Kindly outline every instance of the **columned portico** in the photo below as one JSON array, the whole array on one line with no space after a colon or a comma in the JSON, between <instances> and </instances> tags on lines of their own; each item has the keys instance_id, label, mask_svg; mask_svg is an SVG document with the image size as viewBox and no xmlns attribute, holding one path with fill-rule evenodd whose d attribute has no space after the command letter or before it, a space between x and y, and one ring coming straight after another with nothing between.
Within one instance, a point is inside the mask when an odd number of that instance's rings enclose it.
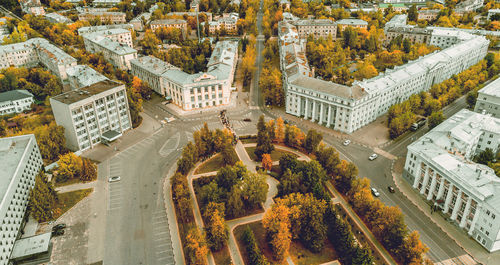
<instances>
[{"instance_id":1,"label":"columned portico","mask_svg":"<svg viewBox=\"0 0 500 265\"><path fill-rule=\"evenodd\" d=\"M456 220L457 215L462 203L462 192L460 189L457 195L457 198L452 212L451 219L452 220Z\"/></svg>"},{"instance_id":2,"label":"columned portico","mask_svg":"<svg viewBox=\"0 0 500 265\"><path fill-rule=\"evenodd\" d=\"M446 198L444 206L443 213L444 213L448 212L449 208L449 205L451 201L454 187L454 185L450 183L450 184Z\"/></svg>"},{"instance_id":3,"label":"columned portico","mask_svg":"<svg viewBox=\"0 0 500 265\"><path fill-rule=\"evenodd\" d=\"M470 235L472 235L473 232L476 224L479 218L481 211L482 206L478 204L476 207L476 208L472 222L468 233Z\"/></svg>"},{"instance_id":4,"label":"columned portico","mask_svg":"<svg viewBox=\"0 0 500 265\"><path fill-rule=\"evenodd\" d=\"M296 115L299 116L301 115L302 101L302 97L299 96L298 104L296 112Z\"/></svg>"},{"instance_id":5,"label":"columned portico","mask_svg":"<svg viewBox=\"0 0 500 265\"><path fill-rule=\"evenodd\" d=\"M424 176L424 178L421 189L420 190L420 194L424 194L426 187L428 183L430 177L429 174L430 169L428 168Z\"/></svg>"},{"instance_id":6,"label":"columned portico","mask_svg":"<svg viewBox=\"0 0 500 265\"><path fill-rule=\"evenodd\" d=\"M434 192L434 190L436 186L437 180L437 175L435 171L432 177L431 185L427 196L427 200L431 200Z\"/></svg>"},{"instance_id":7,"label":"columned portico","mask_svg":"<svg viewBox=\"0 0 500 265\"><path fill-rule=\"evenodd\" d=\"M319 122L318 122L320 125L323 124L324 118L324 103L320 102L320 115Z\"/></svg>"},{"instance_id":8,"label":"columned portico","mask_svg":"<svg viewBox=\"0 0 500 265\"><path fill-rule=\"evenodd\" d=\"M328 116L327 127L330 127L331 125L332 113L332 109L331 105L328 105Z\"/></svg>"},{"instance_id":9,"label":"columned portico","mask_svg":"<svg viewBox=\"0 0 500 265\"><path fill-rule=\"evenodd\" d=\"M444 191L445 180L443 176L441 179L441 183L438 191L437 198L438 200L442 198Z\"/></svg>"},{"instance_id":10,"label":"columned portico","mask_svg":"<svg viewBox=\"0 0 500 265\"><path fill-rule=\"evenodd\" d=\"M470 196L467 201L466 206L463 213L461 221L459 226L462 228L465 227L466 223L466 220L470 210L472 199Z\"/></svg>"},{"instance_id":11,"label":"columned portico","mask_svg":"<svg viewBox=\"0 0 500 265\"><path fill-rule=\"evenodd\" d=\"M313 100L313 105L311 113L311 120L313 123L316 119L317 112L316 111L316 100Z\"/></svg>"},{"instance_id":12,"label":"columned portico","mask_svg":"<svg viewBox=\"0 0 500 265\"><path fill-rule=\"evenodd\" d=\"M308 118L309 104L309 100L306 96L305 101L305 106L304 119L307 119Z\"/></svg>"}]
</instances>

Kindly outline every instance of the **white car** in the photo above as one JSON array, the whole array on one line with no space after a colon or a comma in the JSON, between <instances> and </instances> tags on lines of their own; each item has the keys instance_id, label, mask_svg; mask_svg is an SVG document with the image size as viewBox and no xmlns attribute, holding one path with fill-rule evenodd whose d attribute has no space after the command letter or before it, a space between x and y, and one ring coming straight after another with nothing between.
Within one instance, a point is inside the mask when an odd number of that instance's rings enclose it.
<instances>
[{"instance_id":1,"label":"white car","mask_svg":"<svg viewBox=\"0 0 500 265\"><path fill-rule=\"evenodd\" d=\"M371 161L375 160L378 156L378 155L374 153L375 154L370 155L369 160Z\"/></svg>"},{"instance_id":2,"label":"white car","mask_svg":"<svg viewBox=\"0 0 500 265\"><path fill-rule=\"evenodd\" d=\"M121 177L119 176L113 176L115 177L111 177L107 180L111 183L112 182L116 182L121 180Z\"/></svg>"},{"instance_id":3,"label":"white car","mask_svg":"<svg viewBox=\"0 0 500 265\"><path fill-rule=\"evenodd\" d=\"M378 189L372 188L371 187L371 191L373 195L373 196L378 197L380 196L380 193L376 190Z\"/></svg>"},{"instance_id":4,"label":"white car","mask_svg":"<svg viewBox=\"0 0 500 265\"><path fill-rule=\"evenodd\" d=\"M350 144L352 142L349 140L345 140L343 143L344 146L346 146Z\"/></svg>"}]
</instances>

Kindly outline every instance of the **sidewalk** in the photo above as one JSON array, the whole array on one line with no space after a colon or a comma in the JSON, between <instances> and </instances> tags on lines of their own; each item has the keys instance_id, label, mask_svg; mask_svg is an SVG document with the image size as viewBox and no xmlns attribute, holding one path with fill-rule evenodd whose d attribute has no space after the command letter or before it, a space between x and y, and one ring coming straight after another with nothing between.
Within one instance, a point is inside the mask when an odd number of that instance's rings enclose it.
<instances>
[{"instance_id":1,"label":"sidewalk","mask_svg":"<svg viewBox=\"0 0 500 265\"><path fill-rule=\"evenodd\" d=\"M450 223L441 215L439 213L435 214L430 214L429 205L421 195L416 192L410 184L402 178L402 168L400 165L394 167L392 174L396 186L406 198L410 201L445 233L468 254L481 263L485 265L495 265L500 264L500 252L490 253L487 251L478 243L468 235L466 231L461 229L454 223Z\"/></svg>"}]
</instances>

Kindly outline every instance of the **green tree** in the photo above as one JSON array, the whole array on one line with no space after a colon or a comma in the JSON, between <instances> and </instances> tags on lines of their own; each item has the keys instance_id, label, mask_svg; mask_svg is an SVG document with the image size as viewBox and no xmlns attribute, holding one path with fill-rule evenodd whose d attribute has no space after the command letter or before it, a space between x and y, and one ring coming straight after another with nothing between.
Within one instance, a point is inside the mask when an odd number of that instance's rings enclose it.
<instances>
[{"instance_id":1,"label":"green tree","mask_svg":"<svg viewBox=\"0 0 500 265\"><path fill-rule=\"evenodd\" d=\"M195 227L190 230L189 231L186 237L186 251L187 257L189 264L198 265L205 265L208 263L206 262L207 258L206 257L209 251L207 246L205 237L203 233L199 229Z\"/></svg>"},{"instance_id":2,"label":"green tree","mask_svg":"<svg viewBox=\"0 0 500 265\"><path fill-rule=\"evenodd\" d=\"M226 216L232 217L236 217L240 216L245 213L245 209L244 204L242 196L242 191L236 184L231 190L228 196L228 199L226 205Z\"/></svg>"},{"instance_id":3,"label":"green tree","mask_svg":"<svg viewBox=\"0 0 500 265\"><path fill-rule=\"evenodd\" d=\"M239 178L235 167L227 166L222 168L217 172L217 174L215 178L216 181L218 186L223 189L227 192L229 192L233 186L237 183Z\"/></svg>"},{"instance_id":4,"label":"green tree","mask_svg":"<svg viewBox=\"0 0 500 265\"><path fill-rule=\"evenodd\" d=\"M44 173L40 172L35 178L35 184L34 188L30 191L29 204L29 208L33 217L40 223L48 221L53 218L53 212L57 198L57 194L55 193L51 183L47 181L47 179Z\"/></svg>"},{"instance_id":5,"label":"green tree","mask_svg":"<svg viewBox=\"0 0 500 265\"><path fill-rule=\"evenodd\" d=\"M59 182L63 182L73 178L80 177L82 172L82 159L73 153L71 152L66 154L59 157L58 166L59 164L57 176L56 180Z\"/></svg>"},{"instance_id":6,"label":"green tree","mask_svg":"<svg viewBox=\"0 0 500 265\"><path fill-rule=\"evenodd\" d=\"M266 202L266 198L269 187L267 183L265 175L257 173L252 173L250 172L243 177L242 189L243 191L243 196L250 207Z\"/></svg>"},{"instance_id":7,"label":"green tree","mask_svg":"<svg viewBox=\"0 0 500 265\"><path fill-rule=\"evenodd\" d=\"M217 251L221 249L226 243L228 239L228 231L225 222L223 214L224 214L224 205L211 202L207 205L204 213L204 217L206 221L205 231L206 231L207 240L208 244L213 251Z\"/></svg>"},{"instance_id":8,"label":"green tree","mask_svg":"<svg viewBox=\"0 0 500 265\"><path fill-rule=\"evenodd\" d=\"M437 111L439 112L434 112L430 115L428 119L428 123L429 129L431 129L435 127L445 120L445 118L442 111Z\"/></svg>"},{"instance_id":9,"label":"green tree","mask_svg":"<svg viewBox=\"0 0 500 265\"><path fill-rule=\"evenodd\" d=\"M469 109L473 109L475 106L478 94L477 91L470 91L467 95L466 97L466 101Z\"/></svg>"},{"instance_id":10,"label":"green tree","mask_svg":"<svg viewBox=\"0 0 500 265\"><path fill-rule=\"evenodd\" d=\"M415 4L414 4L409 8L408 13L408 20L411 21L417 22L418 16L417 8Z\"/></svg>"},{"instance_id":11,"label":"green tree","mask_svg":"<svg viewBox=\"0 0 500 265\"><path fill-rule=\"evenodd\" d=\"M494 154L492 149L490 148L486 148L486 149L474 157L474 161L481 164L487 165L495 159L495 154Z\"/></svg>"},{"instance_id":12,"label":"green tree","mask_svg":"<svg viewBox=\"0 0 500 265\"><path fill-rule=\"evenodd\" d=\"M313 129L312 129L308 131L304 144L304 149L309 153L315 152L318 146L321 142L323 138L323 135L320 133Z\"/></svg>"},{"instance_id":13,"label":"green tree","mask_svg":"<svg viewBox=\"0 0 500 265\"><path fill-rule=\"evenodd\" d=\"M350 191L352 187L353 183L353 182L356 178L358 174L358 170L356 166L353 163L342 160L337 166L336 171L336 175L335 182L336 186L341 192L346 193Z\"/></svg>"},{"instance_id":14,"label":"green tree","mask_svg":"<svg viewBox=\"0 0 500 265\"><path fill-rule=\"evenodd\" d=\"M243 233L242 238L242 239L245 244L246 250L247 251L250 264L257 265L269 265L269 263L265 257L262 253L258 245L253 232L248 225L247 225Z\"/></svg>"},{"instance_id":15,"label":"green tree","mask_svg":"<svg viewBox=\"0 0 500 265\"><path fill-rule=\"evenodd\" d=\"M358 44L358 32L354 29L351 27L347 27L342 33L342 34L344 41L344 48L350 47L348 48L352 49L356 49Z\"/></svg>"},{"instance_id":16,"label":"green tree","mask_svg":"<svg viewBox=\"0 0 500 265\"><path fill-rule=\"evenodd\" d=\"M237 161L236 157L234 156L234 152L233 148L231 144L227 143L228 144L225 144L221 152L222 160L224 165L234 165Z\"/></svg>"},{"instance_id":17,"label":"green tree","mask_svg":"<svg viewBox=\"0 0 500 265\"><path fill-rule=\"evenodd\" d=\"M405 38L403 41L403 51L408 54L409 52L410 54L411 48L411 42L407 39Z\"/></svg>"},{"instance_id":18,"label":"green tree","mask_svg":"<svg viewBox=\"0 0 500 265\"><path fill-rule=\"evenodd\" d=\"M327 147L323 144L321 144L315 152L317 161L321 164L328 174L332 174L336 172L336 168L340 161L338 152L332 147Z\"/></svg>"},{"instance_id":19,"label":"green tree","mask_svg":"<svg viewBox=\"0 0 500 265\"><path fill-rule=\"evenodd\" d=\"M254 152L259 162L262 158L262 154L269 154L274 150L274 146L272 144L268 129L267 129L264 118L264 115L260 115L259 121L257 125L258 132L257 133L257 145Z\"/></svg>"}]
</instances>

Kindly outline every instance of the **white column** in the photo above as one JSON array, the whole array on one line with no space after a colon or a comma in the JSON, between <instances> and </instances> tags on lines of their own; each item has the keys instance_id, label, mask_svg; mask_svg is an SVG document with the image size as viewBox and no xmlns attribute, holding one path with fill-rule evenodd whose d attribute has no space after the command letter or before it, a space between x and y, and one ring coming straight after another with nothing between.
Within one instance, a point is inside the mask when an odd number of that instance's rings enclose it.
<instances>
[{"instance_id":1,"label":"white column","mask_svg":"<svg viewBox=\"0 0 500 265\"><path fill-rule=\"evenodd\" d=\"M314 122L316 118L317 115L316 110L316 100L313 100L313 105L311 113L311 121Z\"/></svg>"},{"instance_id":2,"label":"white column","mask_svg":"<svg viewBox=\"0 0 500 265\"><path fill-rule=\"evenodd\" d=\"M470 235L472 235L473 231L474 231L475 225L477 222L479 218L481 210L482 207L478 204L477 204L474 216L472 221L471 226L468 233Z\"/></svg>"},{"instance_id":3,"label":"white column","mask_svg":"<svg viewBox=\"0 0 500 265\"><path fill-rule=\"evenodd\" d=\"M320 113L319 124L323 124L324 116L324 103L320 102Z\"/></svg>"},{"instance_id":4,"label":"white column","mask_svg":"<svg viewBox=\"0 0 500 265\"><path fill-rule=\"evenodd\" d=\"M453 192L454 185L450 183L448 192L446 198L444 206L443 213L447 213L449 209L449 205L451 201Z\"/></svg>"},{"instance_id":5,"label":"white column","mask_svg":"<svg viewBox=\"0 0 500 265\"><path fill-rule=\"evenodd\" d=\"M420 181L421 175L421 168L420 168L415 177L414 183L413 184L413 188L416 189L417 189L419 181Z\"/></svg>"},{"instance_id":6,"label":"white column","mask_svg":"<svg viewBox=\"0 0 500 265\"><path fill-rule=\"evenodd\" d=\"M424 176L424 178L421 189L420 190L420 194L423 194L425 191L430 176L429 175L430 170L428 167L426 173Z\"/></svg>"},{"instance_id":7,"label":"white column","mask_svg":"<svg viewBox=\"0 0 500 265\"><path fill-rule=\"evenodd\" d=\"M439 190L437 195L437 199L441 199L442 195L443 197L444 190L444 186L445 180L443 176L441 179L441 182Z\"/></svg>"},{"instance_id":8,"label":"white column","mask_svg":"<svg viewBox=\"0 0 500 265\"><path fill-rule=\"evenodd\" d=\"M452 220L456 220L457 215L462 203L462 192L460 189L457 195L457 198L452 212L451 219Z\"/></svg>"},{"instance_id":9,"label":"white column","mask_svg":"<svg viewBox=\"0 0 500 265\"><path fill-rule=\"evenodd\" d=\"M295 111L295 114L298 116L300 116L301 112L302 101L302 97L300 96L298 96L298 105Z\"/></svg>"},{"instance_id":10,"label":"white column","mask_svg":"<svg viewBox=\"0 0 500 265\"><path fill-rule=\"evenodd\" d=\"M309 100L306 96L305 101L305 108L304 119L307 119L309 106Z\"/></svg>"},{"instance_id":11,"label":"white column","mask_svg":"<svg viewBox=\"0 0 500 265\"><path fill-rule=\"evenodd\" d=\"M463 213L461 221L459 226L462 228L465 227L466 223L467 216L469 213L472 199L469 195L469 197L467 201L466 206Z\"/></svg>"},{"instance_id":12,"label":"white column","mask_svg":"<svg viewBox=\"0 0 500 265\"><path fill-rule=\"evenodd\" d=\"M328 105L328 116L327 127L330 127L331 125L332 113L332 109L331 105Z\"/></svg>"},{"instance_id":13,"label":"white column","mask_svg":"<svg viewBox=\"0 0 500 265\"><path fill-rule=\"evenodd\" d=\"M431 200L433 195L433 192L435 188L437 180L436 173L435 171L434 174L433 173L431 184L428 195L427 196L427 200Z\"/></svg>"}]
</instances>

